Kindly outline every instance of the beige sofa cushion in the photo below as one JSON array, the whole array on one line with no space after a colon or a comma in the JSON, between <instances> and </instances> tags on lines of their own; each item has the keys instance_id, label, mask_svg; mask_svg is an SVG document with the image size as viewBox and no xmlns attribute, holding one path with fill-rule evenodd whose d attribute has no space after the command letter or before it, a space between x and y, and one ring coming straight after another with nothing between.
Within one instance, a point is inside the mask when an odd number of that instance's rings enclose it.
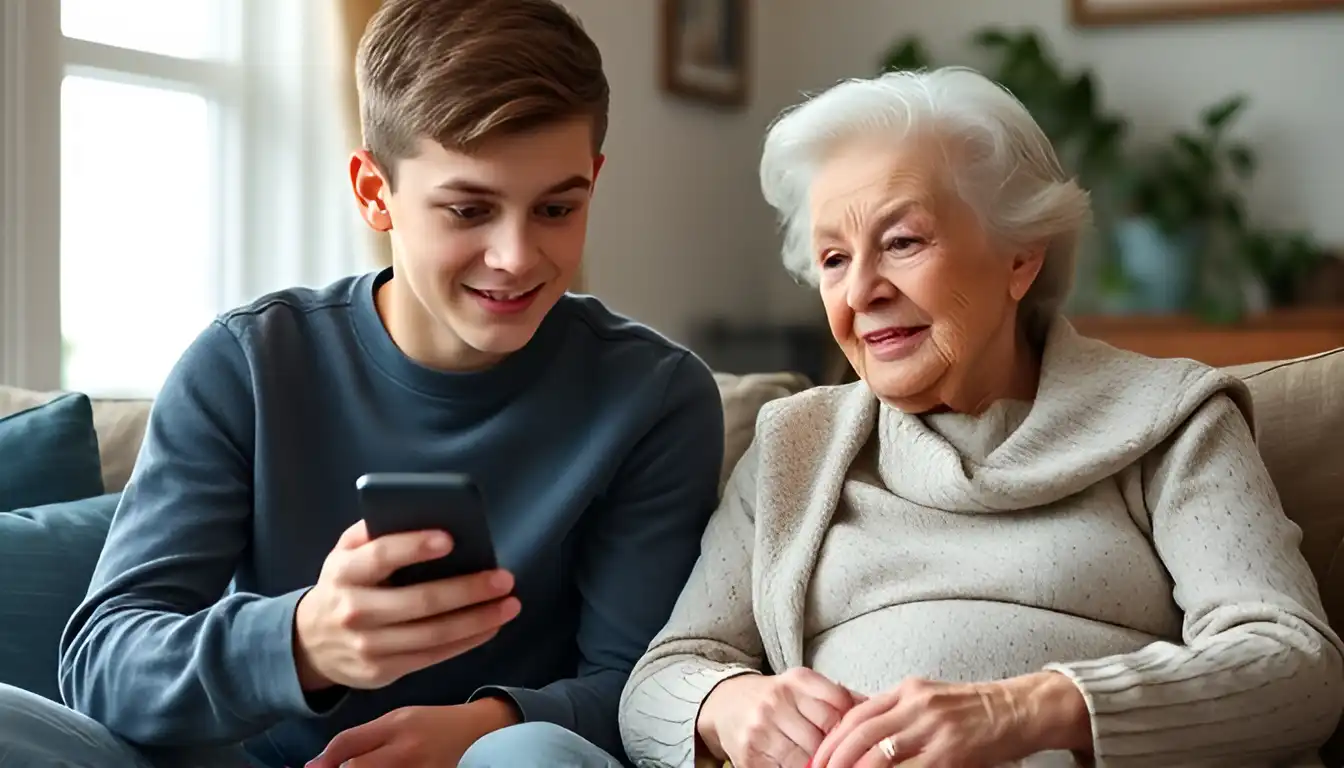
<instances>
[{"instance_id":1,"label":"beige sofa cushion","mask_svg":"<svg viewBox=\"0 0 1344 768\"><path fill-rule=\"evenodd\" d=\"M1344 627L1344 557L1341 553L1341 543L1344 539L1344 347L1332 351L1288 361L1239 366L1227 369L1247 382L1253 394L1256 416L1256 430L1261 452L1278 489L1285 511L1303 531L1302 551L1318 581L1327 613L1336 628Z\"/></svg>"},{"instance_id":2,"label":"beige sofa cushion","mask_svg":"<svg viewBox=\"0 0 1344 768\"><path fill-rule=\"evenodd\" d=\"M725 427L725 452L719 487L721 493L732 471L754 438L757 415L763 405L770 401L802 391L812 385L807 378L799 374L779 373L736 375L717 373L715 377L723 400Z\"/></svg>"}]
</instances>

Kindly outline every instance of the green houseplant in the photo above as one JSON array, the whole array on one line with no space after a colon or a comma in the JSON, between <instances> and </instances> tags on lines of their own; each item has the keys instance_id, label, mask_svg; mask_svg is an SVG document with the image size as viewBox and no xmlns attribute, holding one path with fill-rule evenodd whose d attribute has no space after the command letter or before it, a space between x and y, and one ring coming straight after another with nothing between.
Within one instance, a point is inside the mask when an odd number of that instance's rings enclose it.
<instances>
[{"instance_id":1,"label":"green houseplant","mask_svg":"<svg viewBox=\"0 0 1344 768\"><path fill-rule=\"evenodd\" d=\"M1238 94L1203 109L1197 130L1177 130L1168 141L1136 156L1122 175L1128 211L1115 226L1120 264L1134 287L1135 309L1147 312L1179 312L1194 307L1211 319L1230 319L1239 312L1242 291L1237 278L1226 270L1223 254L1235 253L1244 232L1244 202L1240 188L1254 172L1255 156L1249 146L1231 139L1227 133L1245 107L1246 99Z\"/></svg>"},{"instance_id":2,"label":"green houseplant","mask_svg":"<svg viewBox=\"0 0 1344 768\"><path fill-rule=\"evenodd\" d=\"M1253 149L1228 134L1248 103L1244 96L1233 95L1202 110L1197 131L1176 131L1169 141L1133 165L1126 183L1131 214L1118 227L1122 263L1153 294L1174 299L1172 305L1157 309L1194 309L1208 320L1220 322L1238 319L1246 308L1246 279L1260 282L1271 307L1291 304L1304 277L1326 256L1306 235L1257 229L1248 224L1244 193L1256 170L1257 158ZM1176 296L1173 287L1178 285L1185 294Z\"/></svg>"},{"instance_id":3,"label":"green houseplant","mask_svg":"<svg viewBox=\"0 0 1344 768\"><path fill-rule=\"evenodd\" d=\"M1248 181L1255 171L1256 155L1246 144L1228 138L1228 130L1246 105L1246 98L1238 94L1202 110L1198 132L1178 130L1168 143L1159 147L1137 166L1128 183L1130 201L1136 214L1150 217L1166 233L1176 235L1193 225L1221 224L1240 231L1244 221L1244 204L1238 184Z\"/></svg>"}]
</instances>

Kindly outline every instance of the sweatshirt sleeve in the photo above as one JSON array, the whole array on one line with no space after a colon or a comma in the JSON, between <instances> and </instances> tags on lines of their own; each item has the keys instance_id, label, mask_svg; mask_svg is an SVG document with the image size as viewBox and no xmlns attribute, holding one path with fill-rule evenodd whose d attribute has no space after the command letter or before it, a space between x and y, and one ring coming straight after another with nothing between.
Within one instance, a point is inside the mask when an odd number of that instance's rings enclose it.
<instances>
[{"instance_id":1,"label":"sweatshirt sleeve","mask_svg":"<svg viewBox=\"0 0 1344 768\"><path fill-rule=\"evenodd\" d=\"M272 597L228 591L241 554L250 544L254 413L250 368L237 338L218 321L201 333L171 372L152 406L145 438L131 478L124 492L85 598L68 623L61 641L59 679L65 703L131 741L155 747L238 742L286 718L315 716L299 686L292 647L294 610L303 591Z\"/></svg>"},{"instance_id":2,"label":"sweatshirt sleeve","mask_svg":"<svg viewBox=\"0 0 1344 768\"><path fill-rule=\"evenodd\" d=\"M622 696L620 711L621 734L627 755L640 768L692 768L696 755L696 722L702 702L719 682L741 674L760 673L765 653L754 616L751 584L754 525L752 508L756 472L755 447L751 446L733 471L721 501L704 534L700 555L668 621L634 669Z\"/></svg>"},{"instance_id":3,"label":"sweatshirt sleeve","mask_svg":"<svg viewBox=\"0 0 1344 768\"><path fill-rule=\"evenodd\" d=\"M661 407L651 429L622 462L606 497L595 504L582 524L576 555L576 580L581 599L577 641L580 658L577 676L534 689L489 686L472 696L504 695L517 706L525 721L552 722L573 731L614 755L622 752L616 716L621 692L636 662L667 619L698 556L700 539L716 506L724 448L723 404L713 374L699 358L688 354L675 359Z\"/></svg>"},{"instance_id":4,"label":"sweatshirt sleeve","mask_svg":"<svg viewBox=\"0 0 1344 768\"><path fill-rule=\"evenodd\" d=\"M1174 581L1174 599L1184 613L1183 643L1156 642L1130 654L1050 666L1070 677L1082 690L1091 714L1096 763L1103 767L1129 766L1269 764L1315 752L1333 732L1344 708L1344 669L1340 640L1329 627L1312 574L1299 551L1301 532L1285 515L1245 418L1229 397L1220 393L1204 403L1166 444L1142 463L1142 478L1154 545Z\"/></svg>"}]
</instances>

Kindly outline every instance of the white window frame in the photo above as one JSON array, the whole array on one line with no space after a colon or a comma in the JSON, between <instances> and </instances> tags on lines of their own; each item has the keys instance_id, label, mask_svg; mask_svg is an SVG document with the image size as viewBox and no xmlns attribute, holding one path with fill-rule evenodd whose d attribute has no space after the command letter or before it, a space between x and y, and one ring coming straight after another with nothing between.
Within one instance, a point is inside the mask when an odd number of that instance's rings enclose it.
<instances>
[{"instance_id":1,"label":"white window frame","mask_svg":"<svg viewBox=\"0 0 1344 768\"><path fill-rule=\"evenodd\" d=\"M219 311L283 285L310 284L370 266L364 244L345 227L357 221L353 204L335 211L331 175L340 161L319 148L332 130L333 116L315 113L315 95L337 86L326 80L332 72L311 65L323 33L335 36L337 30L322 25L332 0L220 0L231 18L221 19L224 47L218 60L190 60L63 37L60 24L60 0L0 0L0 384L46 391L60 389L62 369L60 307L60 113L62 78L68 74L197 93L210 100L215 141L216 200L209 269Z\"/></svg>"},{"instance_id":2,"label":"white window frame","mask_svg":"<svg viewBox=\"0 0 1344 768\"><path fill-rule=\"evenodd\" d=\"M42 0L0 0L0 129L0 383L49 391L58 387L61 362L59 289L60 279L59 260L47 257L59 252L59 172L59 122L60 52L51 39L34 39L29 32L55 24L59 31L59 3Z\"/></svg>"}]
</instances>

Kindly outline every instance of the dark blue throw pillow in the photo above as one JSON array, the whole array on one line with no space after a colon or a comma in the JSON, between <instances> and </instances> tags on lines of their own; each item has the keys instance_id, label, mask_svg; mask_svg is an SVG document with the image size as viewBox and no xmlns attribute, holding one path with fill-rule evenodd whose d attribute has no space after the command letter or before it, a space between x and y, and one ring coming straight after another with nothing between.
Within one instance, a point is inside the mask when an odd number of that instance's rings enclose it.
<instances>
[{"instance_id":1,"label":"dark blue throw pillow","mask_svg":"<svg viewBox=\"0 0 1344 768\"><path fill-rule=\"evenodd\" d=\"M0 419L0 511L17 509L93 497L104 493L97 436L94 427L91 401L85 394L71 393L57 398L45 404Z\"/></svg>"},{"instance_id":2,"label":"dark blue throw pillow","mask_svg":"<svg viewBox=\"0 0 1344 768\"><path fill-rule=\"evenodd\" d=\"M85 595L120 496L114 493L68 502L0 513L0 681L60 702L57 681L59 642L66 623Z\"/></svg>"}]
</instances>

